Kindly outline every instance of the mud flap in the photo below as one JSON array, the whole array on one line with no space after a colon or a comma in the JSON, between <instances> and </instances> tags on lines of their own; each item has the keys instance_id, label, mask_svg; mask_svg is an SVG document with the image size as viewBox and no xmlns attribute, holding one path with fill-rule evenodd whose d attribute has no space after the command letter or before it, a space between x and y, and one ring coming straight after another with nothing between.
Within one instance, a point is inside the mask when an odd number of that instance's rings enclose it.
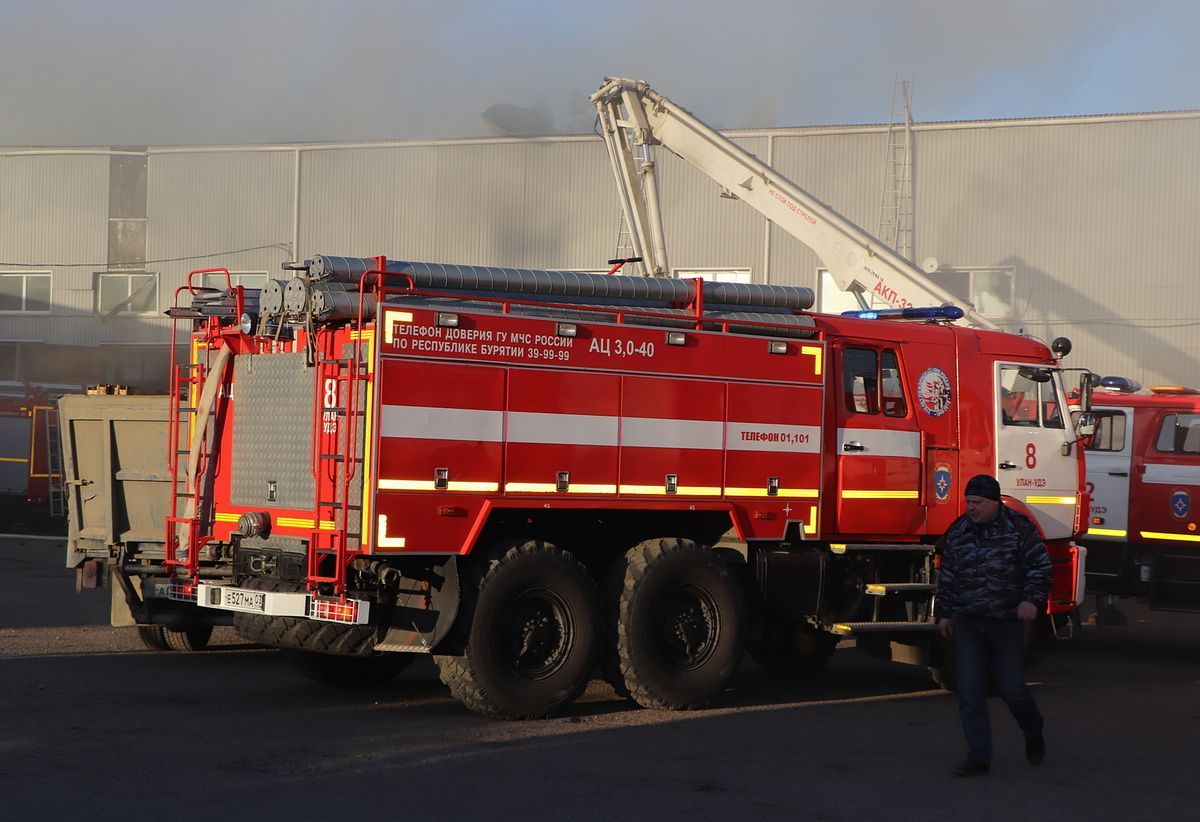
<instances>
[{"instance_id":1,"label":"mud flap","mask_svg":"<svg viewBox=\"0 0 1200 822\"><path fill-rule=\"evenodd\" d=\"M431 653L453 626L459 609L460 597L457 557L451 557L439 568L431 569L427 578L421 579L404 576L401 583L389 630L374 650L413 653Z\"/></svg>"}]
</instances>

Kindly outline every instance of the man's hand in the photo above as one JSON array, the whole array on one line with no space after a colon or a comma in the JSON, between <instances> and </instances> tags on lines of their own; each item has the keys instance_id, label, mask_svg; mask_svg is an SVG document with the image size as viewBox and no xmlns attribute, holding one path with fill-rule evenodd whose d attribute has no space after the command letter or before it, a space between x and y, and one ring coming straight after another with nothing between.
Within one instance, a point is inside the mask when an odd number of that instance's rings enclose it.
<instances>
[{"instance_id":1,"label":"man's hand","mask_svg":"<svg viewBox=\"0 0 1200 822\"><path fill-rule=\"evenodd\" d=\"M948 639L952 637L954 632L953 627L953 622L951 618L941 618L938 622L938 628L942 637Z\"/></svg>"},{"instance_id":2,"label":"man's hand","mask_svg":"<svg viewBox=\"0 0 1200 822\"><path fill-rule=\"evenodd\" d=\"M1019 620L1026 621L1034 621L1037 617L1037 608L1032 602L1024 601L1017 606L1017 616Z\"/></svg>"}]
</instances>

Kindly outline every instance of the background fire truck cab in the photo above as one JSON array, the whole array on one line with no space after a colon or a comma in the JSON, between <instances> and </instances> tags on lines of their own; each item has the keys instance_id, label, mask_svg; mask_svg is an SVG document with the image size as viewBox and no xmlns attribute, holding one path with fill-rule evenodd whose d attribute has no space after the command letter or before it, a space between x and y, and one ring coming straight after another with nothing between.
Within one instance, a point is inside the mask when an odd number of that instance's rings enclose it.
<instances>
[{"instance_id":1,"label":"background fire truck cab","mask_svg":"<svg viewBox=\"0 0 1200 822\"><path fill-rule=\"evenodd\" d=\"M1082 540L1089 548L1087 590L1100 594L1147 597L1153 609L1200 612L1200 515L1200 391L1176 386L1153 387L1147 392L1138 392L1138 386L1123 378L1105 378L1093 399L1097 430L1087 449L1087 486L1092 498L1089 531Z\"/></svg>"}]
</instances>

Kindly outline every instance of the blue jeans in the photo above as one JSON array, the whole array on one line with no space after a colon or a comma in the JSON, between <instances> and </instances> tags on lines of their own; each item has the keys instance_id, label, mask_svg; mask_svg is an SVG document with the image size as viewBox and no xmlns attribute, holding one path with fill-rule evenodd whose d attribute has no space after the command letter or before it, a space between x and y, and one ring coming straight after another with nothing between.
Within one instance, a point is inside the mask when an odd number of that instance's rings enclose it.
<instances>
[{"instance_id":1,"label":"blue jeans","mask_svg":"<svg viewBox=\"0 0 1200 822\"><path fill-rule=\"evenodd\" d=\"M989 671L994 679L997 690L1026 736L1040 734L1043 728L1043 720L1024 677L1024 622L1013 619L959 615L954 618L954 635L956 658L956 678L960 702L960 715L969 750L968 759L990 762L992 754L991 733L988 710Z\"/></svg>"}]
</instances>

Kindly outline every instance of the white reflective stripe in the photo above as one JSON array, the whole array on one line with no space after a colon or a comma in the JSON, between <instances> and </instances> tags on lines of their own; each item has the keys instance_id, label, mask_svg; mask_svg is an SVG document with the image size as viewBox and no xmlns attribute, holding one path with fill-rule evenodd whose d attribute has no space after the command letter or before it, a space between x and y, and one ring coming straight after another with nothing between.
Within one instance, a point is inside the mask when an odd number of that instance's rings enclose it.
<instances>
[{"instance_id":1,"label":"white reflective stripe","mask_svg":"<svg viewBox=\"0 0 1200 822\"><path fill-rule=\"evenodd\" d=\"M803 453L818 453L820 448L820 427L766 423L730 422L725 425L727 449L731 451L753 451Z\"/></svg>"},{"instance_id":2,"label":"white reflective stripe","mask_svg":"<svg viewBox=\"0 0 1200 822\"><path fill-rule=\"evenodd\" d=\"M621 444L625 447L651 447L720 450L723 444L724 423L717 421L706 421L629 417L624 417L621 426Z\"/></svg>"},{"instance_id":3,"label":"white reflective stripe","mask_svg":"<svg viewBox=\"0 0 1200 822\"><path fill-rule=\"evenodd\" d=\"M383 548L402 548L406 547L406 538L388 535L388 516L385 514L378 514L377 543L378 547Z\"/></svg>"},{"instance_id":4,"label":"white reflective stripe","mask_svg":"<svg viewBox=\"0 0 1200 822\"><path fill-rule=\"evenodd\" d=\"M837 455L843 457L862 456L920 458L920 433L913 431L892 431L875 429L839 428L837 440ZM864 446L863 450L844 451L843 444L855 442Z\"/></svg>"},{"instance_id":5,"label":"white reflective stripe","mask_svg":"<svg viewBox=\"0 0 1200 822\"><path fill-rule=\"evenodd\" d=\"M529 443L604 446L616 446L618 441L618 417L612 416L525 412L508 412L507 442L516 443Z\"/></svg>"},{"instance_id":6,"label":"white reflective stripe","mask_svg":"<svg viewBox=\"0 0 1200 822\"><path fill-rule=\"evenodd\" d=\"M503 432L503 413L498 411L452 408L444 408L385 405L382 409L380 432L381 437L397 438L453 440L471 442L501 442Z\"/></svg>"},{"instance_id":7,"label":"white reflective stripe","mask_svg":"<svg viewBox=\"0 0 1200 822\"><path fill-rule=\"evenodd\" d=\"M1147 464L1141 481L1151 484L1186 484L1195 485L1200 484L1200 465Z\"/></svg>"}]
</instances>

